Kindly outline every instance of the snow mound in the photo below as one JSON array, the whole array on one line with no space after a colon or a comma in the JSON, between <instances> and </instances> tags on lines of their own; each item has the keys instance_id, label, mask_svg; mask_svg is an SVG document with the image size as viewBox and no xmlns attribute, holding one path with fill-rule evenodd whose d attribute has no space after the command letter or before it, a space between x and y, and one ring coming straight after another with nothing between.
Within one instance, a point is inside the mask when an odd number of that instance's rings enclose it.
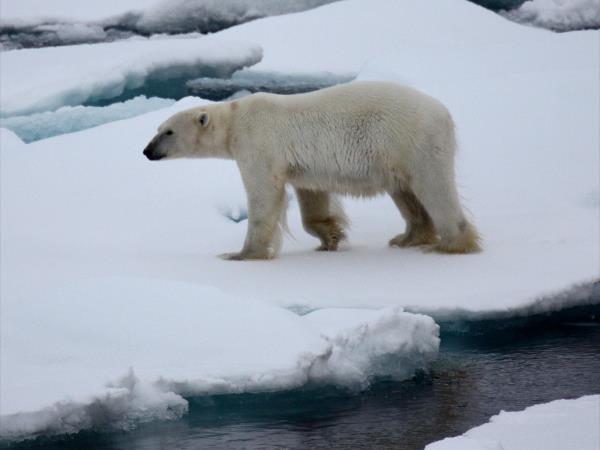
<instances>
[{"instance_id":1,"label":"snow mound","mask_svg":"<svg viewBox=\"0 0 600 450\"><path fill-rule=\"evenodd\" d=\"M133 117L144 113L173 105L176 100L157 98L147 98L143 95L127 101L114 103L104 107L85 106L66 106L52 112L48 111L24 116L15 116L0 120L0 125L13 131L26 142L30 142L62 134L75 132L113 121Z\"/></svg>"},{"instance_id":2,"label":"snow mound","mask_svg":"<svg viewBox=\"0 0 600 450\"><path fill-rule=\"evenodd\" d=\"M448 438L428 445L425 450L562 450L567 449L596 450L600 444L600 395L592 395L573 400L558 400L543 404L535 405L518 412L504 412L492 417L488 423L472 429L458 437Z\"/></svg>"},{"instance_id":3,"label":"snow mound","mask_svg":"<svg viewBox=\"0 0 600 450\"><path fill-rule=\"evenodd\" d=\"M356 74L373 58L384 58L390 63L388 67L397 65L410 74L420 57L426 68L442 67L445 72L459 71L466 77L477 65L469 63L472 56L477 55L476 61L482 65L490 63L493 70L502 70L504 61L493 62L508 49L514 49L518 45L517 55L524 53L531 56L531 44L541 39L547 42L551 39L544 32L508 21L497 14L467 1L440 0L436 1L409 0L395 1L373 0L367 9L361 0L348 0L329 4L300 14L271 17L247 23L222 31L220 35L229 39L256 42L264 48L264 58L253 70L289 73L328 73ZM430 66L439 57L438 66ZM457 61L468 64L463 68ZM447 58L452 64L445 64Z\"/></svg>"},{"instance_id":4,"label":"snow mound","mask_svg":"<svg viewBox=\"0 0 600 450\"><path fill-rule=\"evenodd\" d=\"M140 39L101 44L58 47L2 53L0 96L2 117L21 115L52 110L65 106L73 106L121 97L129 91L134 92L145 85L161 85L168 90L171 80L183 77L187 79L202 76L215 76L228 77L237 70L257 63L262 57L261 48L255 45L225 41L214 35L200 38L178 39ZM83 58L87 64L80 64Z\"/></svg>"},{"instance_id":5,"label":"snow mound","mask_svg":"<svg viewBox=\"0 0 600 450\"><path fill-rule=\"evenodd\" d=\"M506 17L519 23L530 24L540 27L562 32L566 31L590 29L600 29L600 0L530 0L525 2L517 8L501 13Z\"/></svg>"},{"instance_id":6,"label":"snow mound","mask_svg":"<svg viewBox=\"0 0 600 450\"><path fill-rule=\"evenodd\" d=\"M297 388L309 383L326 383L356 389L365 389L376 376L387 376L402 380L413 376L416 370L425 368L437 355L439 343L437 326L430 317L403 312L401 308L378 310L356 310L341 319L336 310L318 311L318 319L296 315L282 308L255 301L230 297L213 288L168 281L131 278L92 279L50 291L39 297L3 302L0 401L1 419L0 438L17 439L40 434L70 433L85 429L106 427L128 429L141 421L177 418L187 411L187 403L182 396L269 391Z\"/></svg>"}]
</instances>

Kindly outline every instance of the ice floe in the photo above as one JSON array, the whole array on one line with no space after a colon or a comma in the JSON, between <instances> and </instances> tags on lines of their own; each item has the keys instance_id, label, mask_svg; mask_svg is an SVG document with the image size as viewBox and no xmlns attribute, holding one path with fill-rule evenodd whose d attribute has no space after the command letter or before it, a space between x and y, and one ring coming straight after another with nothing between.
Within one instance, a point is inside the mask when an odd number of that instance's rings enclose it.
<instances>
[{"instance_id":1,"label":"ice floe","mask_svg":"<svg viewBox=\"0 0 600 450\"><path fill-rule=\"evenodd\" d=\"M565 449L596 450L600 441L600 395L591 395L571 400L558 400L529 407L522 411L512 412L503 411L492 417L488 423L472 429L461 436L449 438L428 445L424 450L561 450Z\"/></svg>"},{"instance_id":2,"label":"ice floe","mask_svg":"<svg viewBox=\"0 0 600 450\"><path fill-rule=\"evenodd\" d=\"M438 354L438 326L428 316L406 313L399 308L345 311L325 310L302 316L267 303L227 296L216 289L178 282L120 277L82 280L69 286L46 291L40 297L3 301L0 409L2 413L0 438L15 439L44 434L69 433L86 429L107 427L125 429L147 420L177 418L188 409L184 396L247 392L262 392L296 388L310 383L333 384L351 389L364 389L375 377L384 376L400 380L412 377L417 369L425 369Z\"/></svg>"}]
</instances>

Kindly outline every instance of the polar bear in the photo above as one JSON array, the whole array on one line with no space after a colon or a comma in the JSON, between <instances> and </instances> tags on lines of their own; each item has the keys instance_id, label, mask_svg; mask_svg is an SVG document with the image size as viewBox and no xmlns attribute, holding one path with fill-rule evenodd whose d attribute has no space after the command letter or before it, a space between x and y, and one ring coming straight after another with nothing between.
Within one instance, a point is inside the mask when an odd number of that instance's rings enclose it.
<instances>
[{"instance_id":1,"label":"polar bear","mask_svg":"<svg viewBox=\"0 0 600 450\"><path fill-rule=\"evenodd\" d=\"M467 220L460 204L455 182L454 163L456 145L453 121L449 112L440 102L412 88L389 82L352 82L309 93L289 95L259 93L233 101L194 108L176 114L162 124L143 152L149 160L214 157L236 160L247 193L248 209L248 229L241 252L222 255L226 260L271 259L279 252L286 207L286 183L295 188L305 230L322 241L319 250L334 251L345 237L347 221L336 194L366 197L382 193L389 194L406 222L406 230L389 241L390 246L404 247L421 246L443 253L472 253L480 250L480 239L475 227Z\"/></svg>"}]
</instances>

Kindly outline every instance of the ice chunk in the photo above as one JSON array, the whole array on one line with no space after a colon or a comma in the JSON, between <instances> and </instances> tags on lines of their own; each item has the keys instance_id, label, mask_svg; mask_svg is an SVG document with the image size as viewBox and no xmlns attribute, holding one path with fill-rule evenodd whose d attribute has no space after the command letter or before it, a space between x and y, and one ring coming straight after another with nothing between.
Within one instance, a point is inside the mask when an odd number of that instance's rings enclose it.
<instances>
[{"instance_id":1,"label":"ice chunk","mask_svg":"<svg viewBox=\"0 0 600 450\"><path fill-rule=\"evenodd\" d=\"M169 90L175 86L182 85L185 93L184 83L169 83L175 79L188 79L200 76L229 76L235 71L258 62L262 56L261 48L252 44L240 44L223 40L213 35L199 38L145 39L122 41L105 44L70 46L8 52L3 53L0 74L2 81L0 88L1 113L3 117L53 110L63 106L72 106L114 98L125 100L136 95L136 89L146 86L145 92L156 96L159 91L163 97L172 98ZM80 64L83 58L87 64Z\"/></svg>"},{"instance_id":2,"label":"ice chunk","mask_svg":"<svg viewBox=\"0 0 600 450\"><path fill-rule=\"evenodd\" d=\"M488 423L472 429L461 436L449 438L427 445L425 450L562 450L567 449L596 450L600 444L600 395L591 395L572 400L559 400L532 406L518 412L504 412L492 417Z\"/></svg>"},{"instance_id":3,"label":"ice chunk","mask_svg":"<svg viewBox=\"0 0 600 450\"><path fill-rule=\"evenodd\" d=\"M82 106L65 106L55 111L38 113L25 116L17 116L0 119L0 125L13 131L26 142L30 142L62 134L78 131L116 120L120 120L139 115L151 111L170 106L175 103L175 100L158 98L147 98L143 96L139 96L124 102L114 103L104 107Z\"/></svg>"},{"instance_id":4,"label":"ice chunk","mask_svg":"<svg viewBox=\"0 0 600 450\"><path fill-rule=\"evenodd\" d=\"M600 0L530 0L525 2L517 8L503 12L504 16L510 19L521 23L533 25L558 31L566 31L590 29L600 29Z\"/></svg>"},{"instance_id":5,"label":"ice chunk","mask_svg":"<svg viewBox=\"0 0 600 450\"><path fill-rule=\"evenodd\" d=\"M384 376L399 380L409 378L419 369L426 367L438 352L439 340L431 338L433 321L427 316L407 314L400 308L393 308L380 312L358 309L324 309L315 311L304 316L328 343L327 350L311 361L309 376L311 380L365 388L376 376Z\"/></svg>"}]
</instances>

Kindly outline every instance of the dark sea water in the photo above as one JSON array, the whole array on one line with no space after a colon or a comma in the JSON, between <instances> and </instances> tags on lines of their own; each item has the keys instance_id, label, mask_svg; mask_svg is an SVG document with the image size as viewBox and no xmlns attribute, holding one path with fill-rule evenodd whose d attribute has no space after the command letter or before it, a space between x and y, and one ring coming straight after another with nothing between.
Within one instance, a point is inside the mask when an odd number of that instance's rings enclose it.
<instances>
[{"instance_id":1,"label":"dark sea water","mask_svg":"<svg viewBox=\"0 0 600 450\"><path fill-rule=\"evenodd\" d=\"M440 356L428 373L419 374L412 380L401 382L378 380L366 391L358 393L331 387L308 387L298 390L279 393L230 395L190 398L190 413L179 421L145 424L130 432L87 432L66 438L40 439L8 447L35 449L124 449L285 448L302 449L361 448L420 449L430 442L458 434L485 422L501 410L519 410L531 405L562 398L572 398L600 392L600 309L595 307L585 320L520 327L464 333L443 331Z\"/></svg>"}]
</instances>

